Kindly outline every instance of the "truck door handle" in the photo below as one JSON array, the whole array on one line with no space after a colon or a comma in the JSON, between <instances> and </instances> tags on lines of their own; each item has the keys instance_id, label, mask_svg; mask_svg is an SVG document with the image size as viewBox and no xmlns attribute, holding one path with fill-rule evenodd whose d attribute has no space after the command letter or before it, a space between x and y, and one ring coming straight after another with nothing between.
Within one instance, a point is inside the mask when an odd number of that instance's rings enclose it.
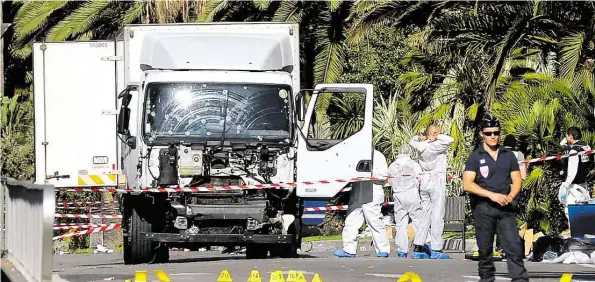
<instances>
[{"instance_id":1,"label":"truck door handle","mask_svg":"<svg viewBox=\"0 0 595 282\"><path fill-rule=\"evenodd\" d=\"M52 179L56 178L55 179L65 178L63 179L69 179L70 177L70 175L59 175L59 172L57 171L52 175L46 175L46 180Z\"/></svg>"},{"instance_id":2,"label":"truck door handle","mask_svg":"<svg viewBox=\"0 0 595 282\"><path fill-rule=\"evenodd\" d=\"M361 172L371 172L372 165L372 161L370 160L360 160L357 165L356 167L356 171Z\"/></svg>"}]
</instances>

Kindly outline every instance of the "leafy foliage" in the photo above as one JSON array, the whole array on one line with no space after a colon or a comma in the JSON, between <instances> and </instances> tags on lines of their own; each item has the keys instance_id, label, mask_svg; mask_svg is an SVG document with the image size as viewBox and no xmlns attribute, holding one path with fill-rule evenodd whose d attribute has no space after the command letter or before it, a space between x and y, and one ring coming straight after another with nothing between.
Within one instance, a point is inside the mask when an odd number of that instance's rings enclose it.
<instances>
[{"instance_id":1,"label":"leafy foliage","mask_svg":"<svg viewBox=\"0 0 595 282\"><path fill-rule=\"evenodd\" d=\"M31 81L31 42L35 40L86 40L112 37L124 24L225 21L282 21L299 23L302 88L309 88L318 83L354 82L375 84L374 144L392 161L400 146L433 122L456 139L448 155L450 174L460 174L467 156L478 144L478 122L488 111L501 118L503 133L516 135L520 142L519 149L531 158L560 151L558 144L568 127L577 126L583 129L584 141L595 144L595 8L591 1L579 2L552 1L496 2L472 1L316 1L286 0L280 1L168 0L164 1L13 1L14 30L7 34L13 38L6 61L8 97L2 97L2 174L20 178L29 178L33 176L32 110L29 89ZM559 161L529 166L529 175L523 186L523 199L526 209L519 217L534 227L556 232L564 228L555 196L560 180L557 173L565 165ZM314 134L328 138L340 138L350 135L363 122L353 114L363 111L362 99L336 99L328 95L317 110ZM449 195L461 194L461 182L451 181Z\"/></svg>"}]
</instances>

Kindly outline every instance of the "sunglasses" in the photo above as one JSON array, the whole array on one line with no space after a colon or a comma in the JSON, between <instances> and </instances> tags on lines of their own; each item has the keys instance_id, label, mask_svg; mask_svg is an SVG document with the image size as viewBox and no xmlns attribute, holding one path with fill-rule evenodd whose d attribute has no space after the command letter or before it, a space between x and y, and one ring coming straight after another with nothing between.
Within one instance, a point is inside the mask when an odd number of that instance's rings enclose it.
<instances>
[{"instance_id":1,"label":"sunglasses","mask_svg":"<svg viewBox=\"0 0 595 282\"><path fill-rule=\"evenodd\" d=\"M500 136L500 131L493 131L491 132L484 132L482 133L486 136L490 136L494 135L496 136Z\"/></svg>"}]
</instances>

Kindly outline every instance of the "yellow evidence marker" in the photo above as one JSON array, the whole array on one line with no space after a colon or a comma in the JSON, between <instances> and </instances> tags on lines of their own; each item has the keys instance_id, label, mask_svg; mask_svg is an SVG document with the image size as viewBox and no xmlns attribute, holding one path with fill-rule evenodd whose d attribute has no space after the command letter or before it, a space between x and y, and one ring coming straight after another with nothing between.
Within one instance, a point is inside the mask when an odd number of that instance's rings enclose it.
<instances>
[{"instance_id":1,"label":"yellow evidence marker","mask_svg":"<svg viewBox=\"0 0 595 282\"><path fill-rule=\"evenodd\" d=\"M323 280L321 279L319 274L317 273L315 273L314 278L313 276L312 282L323 282Z\"/></svg>"},{"instance_id":2,"label":"yellow evidence marker","mask_svg":"<svg viewBox=\"0 0 595 282\"><path fill-rule=\"evenodd\" d=\"M272 271L269 282L285 282L285 280L282 271L274 271L273 273Z\"/></svg>"},{"instance_id":3,"label":"yellow evidence marker","mask_svg":"<svg viewBox=\"0 0 595 282\"><path fill-rule=\"evenodd\" d=\"M560 281L561 282L571 282L572 280L572 274L566 273L564 273L561 278Z\"/></svg>"},{"instance_id":4,"label":"yellow evidence marker","mask_svg":"<svg viewBox=\"0 0 595 282\"><path fill-rule=\"evenodd\" d=\"M259 271L255 269L250 272L250 275L247 281L250 282L262 282Z\"/></svg>"},{"instance_id":5,"label":"yellow evidence marker","mask_svg":"<svg viewBox=\"0 0 595 282\"><path fill-rule=\"evenodd\" d=\"M295 281L296 282L308 282L305 277L303 273L304 272L299 271L301 272L298 272L297 277Z\"/></svg>"},{"instance_id":6,"label":"yellow evidence marker","mask_svg":"<svg viewBox=\"0 0 595 282\"><path fill-rule=\"evenodd\" d=\"M290 270L287 277L286 282L295 282L297 279L297 272L294 270Z\"/></svg>"},{"instance_id":7,"label":"yellow evidence marker","mask_svg":"<svg viewBox=\"0 0 595 282\"><path fill-rule=\"evenodd\" d=\"M222 270L217 280L217 282L233 282L230 274L227 269L223 269L225 270Z\"/></svg>"},{"instance_id":8,"label":"yellow evidence marker","mask_svg":"<svg viewBox=\"0 0 595 282\"><path fill-rule=\"evenodd\" d=\"M409 281L414 282L422 282L421 277L417 274L413 272L407 272L402 276L401 276L397 282L405 282Z\"/></svg>"}]
</instances>

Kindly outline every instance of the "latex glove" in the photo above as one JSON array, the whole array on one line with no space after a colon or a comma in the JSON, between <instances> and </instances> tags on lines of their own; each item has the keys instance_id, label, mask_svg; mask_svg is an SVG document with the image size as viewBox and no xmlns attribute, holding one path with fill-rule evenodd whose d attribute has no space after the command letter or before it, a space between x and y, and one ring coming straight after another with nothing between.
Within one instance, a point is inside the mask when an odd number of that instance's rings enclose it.
<instances>
[{"instance_id":1,"label":"latex glove","mask_svg":"<svg viewBox=\"0 0 595 282\"><path fill-rule=\"evenodd\" d=\"M563 182L559 189L558 196L559 199L561 203L565 205L566 203L567 198L568 194L568 189L569 185Z\"/></svg>"},{"instance_id":2,"label":"latex glove","mask_svg":"<svg viewBox=\"0 0 595 282\"><path fill-rule=\"evenodd\" d=\"M560 146L565 146L567 144L567 140L565 136L560 143Z\"/></svg>"}]
</instances>

